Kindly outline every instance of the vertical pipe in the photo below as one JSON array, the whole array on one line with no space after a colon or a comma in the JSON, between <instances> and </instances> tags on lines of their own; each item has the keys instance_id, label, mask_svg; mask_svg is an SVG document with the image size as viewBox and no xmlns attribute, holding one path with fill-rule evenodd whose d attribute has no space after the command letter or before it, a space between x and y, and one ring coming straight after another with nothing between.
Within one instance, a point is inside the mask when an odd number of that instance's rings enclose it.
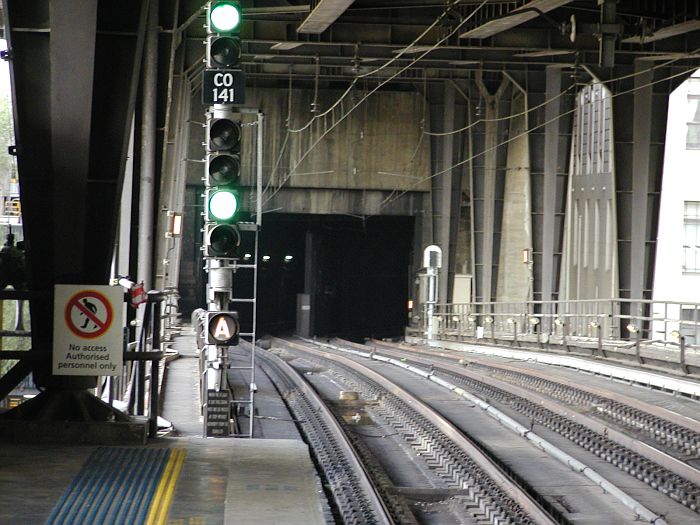
<instances>
[{"instance_id":1,"label":"vertical pipe","mask_svg":"<svg viewBox=\"0 0 700 525\"><path fill-rule=\"evenodd\" d=\"M150 398L149 421L149 437L154 438L157 436L157 424L159 400L159 391L158 387L159 379L159 359L153 359L151 362L151 379Z\"/></svg>"},{"instance_id":2,"label":"vertical pipe","mask_svg":"<svg viewBox=\"0 0 700 525\"><path fill-rule=\"evenodd\" d=\"M158 29L158 0L150 0L149 6L148 25L145 46L143 70L141 149L138 244L138 280L144 282L146 289L151 288L153 267L152 259L153 241L154 185L156 162L156 116Z\"/></svg>"},{"instance_id":3,"label":"vertical pipe","mask_svg":"<svg viewBox=\"0 0 700 525\"><path fill-rule=\"evenodd\" d=\"M257 209L256 223L259 228L262 224L262 195L263 189L262 185L263 169L263 153L262 149L263 139L263 124L264 116L262 112L258 112L257 117L257 150L256 154L257 156L256 161L257 165L256 167L257 171L256 184L256 211Z\"/></svg>"},{"instance_id":4,"label":"vertical pipe","mask_svg":"<svg viewBox=\"0 0 700 525\"><path fill-rule=\"evenodd\" d=\"M151 362L151 374L149 394L149 399L150 403L149 410L149 436L152 438L156 437L157 431L157 422L159 402L159 359L153 359ZM152 304L153 327L152 336L152 351L160 352L160 347L161 317L162 311L162 302L164 298L164 293L157 291L148 291L148 299Z\"/></svg>"}]
</instances>

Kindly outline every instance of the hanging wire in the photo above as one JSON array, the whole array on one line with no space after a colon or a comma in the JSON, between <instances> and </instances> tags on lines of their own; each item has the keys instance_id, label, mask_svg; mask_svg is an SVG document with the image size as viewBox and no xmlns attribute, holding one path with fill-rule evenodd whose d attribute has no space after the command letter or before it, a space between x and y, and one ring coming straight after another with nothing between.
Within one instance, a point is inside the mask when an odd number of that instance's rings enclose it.
<instances>
[{"instance_id":1,"label":"hanging wire","mask_svg":"<svg viewBox=\"0 0 700 525\"><path fill-rule=\"evenodd\" d=\"M311 142L309 146L290 170L285 178L280 185L264 202L269 201L294 174L299 165L303 162L310 153L323 139L326 135L353 112L357 107L363 103L373 94L389 82L408 69L414 64L419 61L454 34L460 30L462 26L474 17L478 12L489 0L483 0L481 4L444 37L436 42L436 43L407 65L401 68L389 77L380 82L377 86L368 92L358 103L354 105L336 121L332 127L325 130L315 141ZM300 132L308 128L318 118L326 115L340 104L341 100L348 95L359 78L356 77L340 98L325 112L312 118L307 124L298 130L294 130L290 129L290 132ZM451 9L452 5L447 8Z\"/></svg>"},{"instance_id":2,"label":"hanging wire","mask_svg":"<svg viewBox=\"0 0 700 525\"><path fill-rule=\"evenodd\" d=\"M393 63L414 46L458 4L460 0L455 0L446 7L445 11L422 33L410 44L404 48L394 57L385 63L380 67L366 73L357 75L336 102L329 107L325 112L315 115L303 126L297 129L289 129L293 133L299 133L310 127L314 120L323 117L335 109L341 102L344 98L348 96L359 79L363 79L367 77L375 74L383 70ZM481 4L469 15L463 20L450 32L446 36L439 40L416 58L412 59L410 63L402 68L394 75L388 79L391 80L415 64L454 34L476 14L489 0L483 0Z\"/></svg>"},{"instance_id":3,"label":"hanging wire","mask_svg":"<svg viewBox=\"0 0 700 525\"><path fill-rule=\"evenodd\" d=\"M386 198L378 205L377 212L395 200L401 197L410 191L430 180L451 170L472 161L482 155L525 136L531 132L544 126L576 112L579 108L573 108L548 120L538 124L504 140L493 146L487 148L442 170L441 170L419 180L403 191L399 190ZM651 86L663 82L682 76L684 76L698 69L694 67L672 75L623 91L616 93L611 93L609 98L615 98L619 96L631 93ZM585 102L588 104L593 102Z\"/></svg>"}]
</instances>

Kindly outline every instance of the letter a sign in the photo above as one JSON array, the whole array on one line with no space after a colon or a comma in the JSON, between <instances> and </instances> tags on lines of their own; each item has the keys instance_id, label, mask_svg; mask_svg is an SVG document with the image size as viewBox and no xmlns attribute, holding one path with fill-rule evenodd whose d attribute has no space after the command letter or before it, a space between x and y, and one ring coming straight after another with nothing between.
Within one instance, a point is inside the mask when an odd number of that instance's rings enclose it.
<instances>
[{"instance_id":1,"label":"letter a sign","mask_svg":"<svg viewBox=\"0 0 700 525\"><path fill-rule=\"evenodd\" d=\"M207 312L207 344L217 345L222 346L237 345L239 340L240 326L238 318L238 312Z\"/></svg>"}]
</instances>

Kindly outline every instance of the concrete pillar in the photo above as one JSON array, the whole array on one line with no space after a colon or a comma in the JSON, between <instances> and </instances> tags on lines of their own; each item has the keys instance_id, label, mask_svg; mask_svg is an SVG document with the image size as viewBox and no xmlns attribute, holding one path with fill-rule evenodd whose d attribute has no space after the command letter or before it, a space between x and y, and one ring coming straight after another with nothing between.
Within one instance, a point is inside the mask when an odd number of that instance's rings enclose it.
<instances>
[{"instance_id":1,"label":"concrete pillar","mask_svg":"<svg viewBox=\"0 0 700 525\"><path fill-rule=\"evenodd\" d=\"M501 114L503 105L502 100L510 82L504 76L495 94L491 94L482 80L481 75L477 75L476 81L481 97L480 116L485 119L483 126L483 144L480 149L484 152L480 157L483 166L480 173L474 173L474 222L476 250L475 268L478 275L474 276L477 294L474 300L486 302L493 301L494 270L498 271L495 262L497 250L495 243L497 218L497 179L502 175L499 171L499 147L501 127L497 119Z\"/></svg>"},{"instance_id":2,"label":"concrete pillar","mask_svg":"<svg viewBox=\"0 0 700 525\"><path fill-rule=\"evenodd\" d=\"M511 139L508 145L501 228L499 259L497 282L497 301L520 302L532 299L532 240L530 176L529 141L527 133L528 126L526 93L519 87L513 90L511 112L514 116L509 121L509 135Z\"/></svg>"},{"instance_id":3,"label":"concrete pillar","mask_svg":"<svg viewBox=\"0 0 700 525\"><path fill-rule=\"evenodd\" d=\"M651 69L653 65L646 61L636 60L634 67L635 76L616 88L622 93L614 99L615 127L615 164L618 193L618 209L620 260L620 294L623 298L638 299L650 299L653 282L653 264L657 233L655 215L658 209L663 163L668 97L664 84L654 84L654 80L668 74L668 70L661 68Z\"/></svg>"}]
</instances>

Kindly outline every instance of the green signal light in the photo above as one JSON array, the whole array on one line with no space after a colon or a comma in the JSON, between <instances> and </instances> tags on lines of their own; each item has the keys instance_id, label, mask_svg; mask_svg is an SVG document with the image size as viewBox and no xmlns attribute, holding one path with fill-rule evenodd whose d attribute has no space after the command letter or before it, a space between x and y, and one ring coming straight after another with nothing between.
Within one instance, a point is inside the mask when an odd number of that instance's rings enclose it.
<instances>
[{"instance_id":1,"label":"green signal light","mask_svg":"<svg viewBox=\"0 0 700 525\"><path fill-rule=\"evenodd\" d=\"M239 26L241 19L241 15L238 5L222 2L212 4L209 17L210 19L210 25L213 30L217 32L229 32L234 30Z\"/></svg>"},{"instance_id":2,"label":"green signal light","mask_svg":"<svg viewBox=\"0 0 700 525\"><path fill-rule=\"evenodd\" d=\"M222 221L232 220L238 210L238 201L236 195L230 191L221 190L210 194L208 207L210 216L213 220Z\"/></svg>"}]
</instances>

